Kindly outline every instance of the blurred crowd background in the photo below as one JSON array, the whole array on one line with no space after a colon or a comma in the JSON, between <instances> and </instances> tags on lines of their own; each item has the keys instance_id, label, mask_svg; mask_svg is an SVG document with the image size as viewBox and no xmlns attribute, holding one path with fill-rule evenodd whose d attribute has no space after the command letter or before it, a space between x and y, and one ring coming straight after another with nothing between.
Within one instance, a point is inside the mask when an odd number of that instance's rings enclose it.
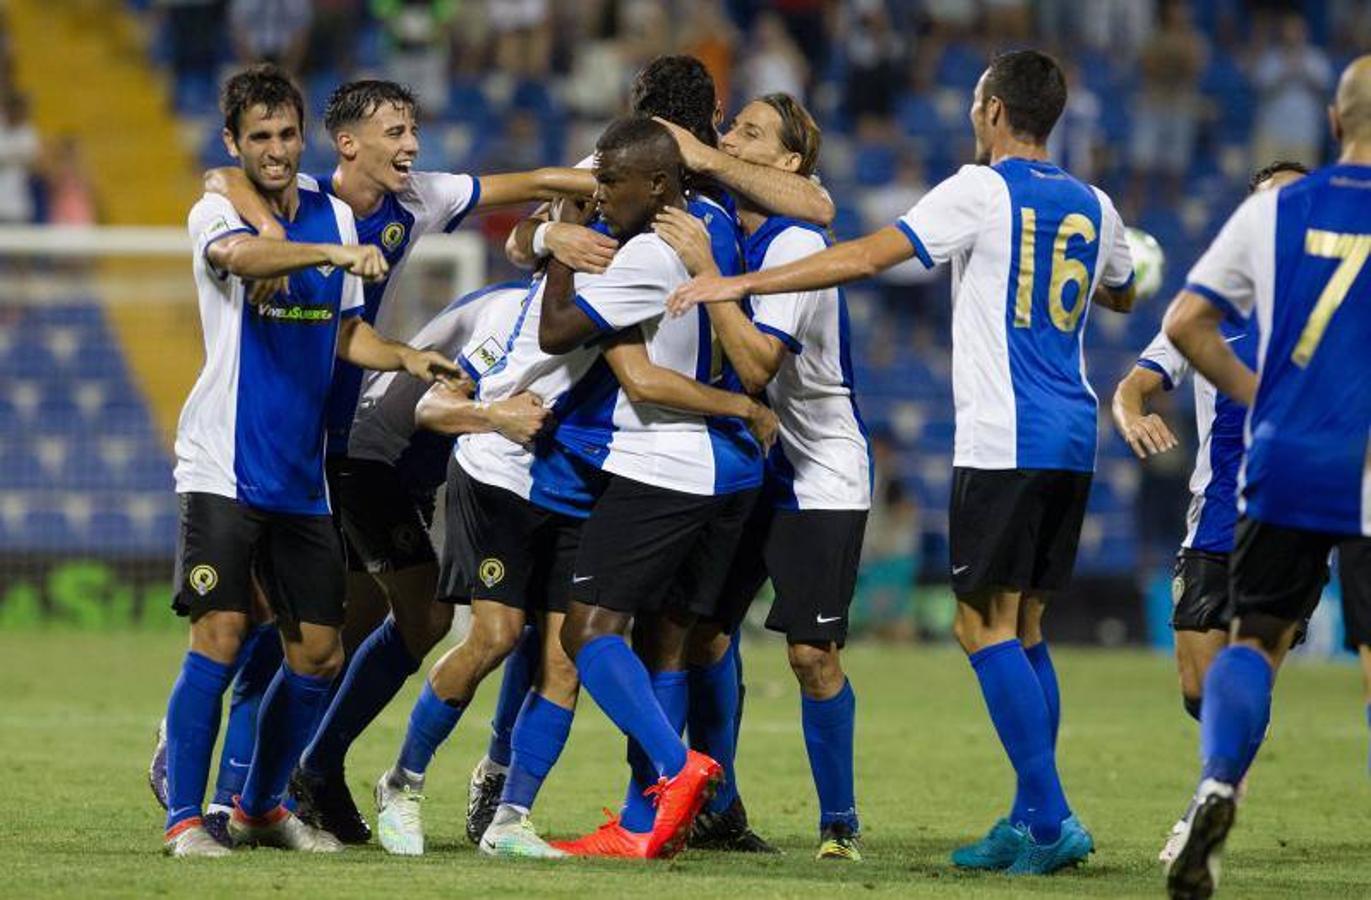
<instances>
[{"instance_id":1,"label":"blurred crowd background","mask_svg":"<svg viewBox=\"0 0 1371 900\"><path fill-rule=\"evenodd\" d=\"M1081 550L1078 587L1065 601L1080 640L1164 640L1171 557L1181 534L1194 446L1190 391L1178 389L1162 406L1185 448L1140 465L1109 427L1107 407L1114 385L1156 331L1166 302L1191 263L1242 197L1252 170L1278 158L1319 165L1331 150L1324 112L1338 71L1350 58L1371 49L1371 4L1361 0L1162 2L1153 0L89 0L72 0L71 35L93 31L123 66L146 70L158 97L124 141L139 141L139 128L173 136L176 150L162 155L188 207L199 170L228 162L218 135L217 87L226 72L245 63L272 59L298 74L316 124L326 95L341 81L367 74L412 84L424 105L422 168L482 173L573 162L587 153L605 122L624 110L628 84L639 67L661 53L692 53L712 71L728 116L752 96L780 90L804 99L824 129L819 175L837 203L836 237L850 238L889 224L973 154L967 114L973 86L993 53L1029 44L1056 52L1068 72L1071 98L1053 137L1053 156L1073 173L1111 192L1128 222L1153 234L1168 254L1164 292L1128 318L1099 310L1087 325L1088 374L1101 400L1099 466ZM893 637L945 633L950 615L946 581L946 511L952 448L948 275L909 263L850 290L859 399L876 441L878 502L869 527L855 625ZM35 124L29 110L43 60L20 59L8 28L0 29L0 223L178 222L123 197L143 190L103 169L105 136L55 109ZM0 503L0 547L30 554L104 546L116 534L133 555L172 550L174 518L152 503L131 526L111 500L107 534L92 534L93 516ZM76 303L66 312L0 310L15 326L0 342L0 385L25 335L71 332L79 355L90 340L128 346L127 330L102 324L98 308ZM61 392L40 383L36 402L0 388L0 444ZM64 468L30 464L22 477L0 465L0 489L59 495ZM145 412L148 435L129 455L161 454L133 493L169 490L166 445ZM510 274L500 249L516 213L473 220L488 244L489 281ZM333 160L328 138L317 126L311 131L304 171L326 174ZM137 378L117 374L105 398L138 396ZM21 48L31 56L73 51L56 44ZM148 136L143 153L166 151Z\"/></svg>"}]
</instances>

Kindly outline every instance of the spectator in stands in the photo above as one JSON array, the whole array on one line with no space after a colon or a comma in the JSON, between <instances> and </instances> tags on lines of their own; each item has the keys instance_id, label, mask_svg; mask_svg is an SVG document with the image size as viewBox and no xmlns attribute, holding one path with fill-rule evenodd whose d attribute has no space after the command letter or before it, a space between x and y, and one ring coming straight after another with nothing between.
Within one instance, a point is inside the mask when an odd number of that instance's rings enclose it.
<instances>
[{"instance_id":1,"label":"spectator in stands","mask_svg":"<svg viewBox=\"0 0 1371 900\"><path fill-rule=\"evenodd\" d=\"M777 13L767 12L757 17L749 46L744 52L743 75L745 96L761 96L772 93L784 93L802 99L807 95L805 89L808 79L808 67L798 47L787 30L783 19Z\"/></svg>"},{"instance_id":2,"label":"spectator in stands","mask_svg":"<svg viewBox=\"0 0 1371 900\"><path fill-rule=\"evenodd\" d=\"M1326 127L1325 110L1333 74L1328 58L1323 51L1310 43L1306 23L1298 13L1288 13L1280 19L1277 40L1259 57L1254 74L1254 82L1260 94L1255 140L1255 158L1259 160L1286 159L1298 161L1311 166L1319 164Z\"/></svg>"},{"instance_id":3,"label":"spectator in stands","mask_svg":"<svg viewBox=\"0 0 1371 900\"><path fill-rule=\"evenodd\" d=\"M230 0L229 21L233 45L240 63L247 65L259 62L275 63L290 72L297 73L302 70L308 46L313 11L311 0Z\"/></svg>"},{"instance_id":4,"label":"spectator in stands","mask_svg":"<svg viewBox=\"0 0 1371 900\"><path fill-rule=\"evenodd\" d=\"M219 57L226 0L154 0L154 5L164 12L173 74L178 86L191 78L210 82Z\"/></svg>"},{"instance_id":5,"label":"spectator in stands","mask_svg":"<svg viewBox=\"0 0 1371 900\"><path fill-rule=\"evenodd\" d=\"M83 159L79 142L70 134L56 141L44 178L46 186L49 224L65 226L87 226L96 224L98 219L96 195L91 177Z\"/></svg>"},{"instance_id":6,"label":"spectator in stands","mask_svg":"<svg viewBox=\"0 0 1371 900\"><path fill-rule=\"evenodd\" d=\"M681 37L680 52L700 59L714 79L717 97L722 98L727 106L732 94L733 69L739 41L738 31L722 6L722 0L701 0L691 6L678 24Z\"/></svg>"},{"instance_id":7,"label":"spectator in stands","mask_svg":"<svg viewBox=\"0 0 1371 900\"><path fill-rule=\"evenodd\" d=\"M448 75L451 56L451 28L459 9L458 0L371 0L371 11L383 27L387 42L386 65L388 78L412 87L422 108L431 114L446 109L448 96Z\"/></svg>"},{"instance_id":8,"label":"spectator in stands","mask_svg":"<svg viewBox=\"0 0 1371 900\"><path fill-rule=\"evenodd\" d=\"M1152 0L1092 0L1088 7L1088 14L1084 14L1080 2L1070 3L1070 8L1078 17L1078 27L1088 46L1120 64L1131 65L1140 49L1151 35L1156 19L1156 3Z\"/></svg>"},{"instance_id":9,"label":"spectator in stands","mask_svg":"<svg viewBox=\"0 0 1371 900\"><path fill-rule=\"evenodd\" d=\"M1142 47L1139 62L1143 84L1134 117L1130 154L1135 178L1134 192L1137 197L1149 192L1155 198L1159 184L1162 189L1160 195L1170 201L1178 196L1181 182L1192 157L1200 112L1199 79L1206 65L1208 50L1205 40L1192 23L1188 5L1178 0L1170 0L1162 5L1160 26Z\"/></svg>"},{"instance_id":10,"label":"spectator in stands","mask_svg":"<svg viewBox=\"0 0 1371 900\"><path fill-rule=\"evenodd\" d=\"M841 40L847 65L844 90L844 112L855 121L869 115L888 118L891 114L900 80L905 44L893 29L884 0L854 0L842 6Z\"/></svg>"},{"instance_id":11,"label":"spectator in stands","mask_svg":"<svg viewBox=\"0 0 1371 900\"><path fill-rule=\"evenodd\" d=\"M4 97L0 130L0 224L24 224L32 222L34 217L34 199L30 180L40 152L40 141L37 131L30 121L27 98L16 91L11 91Z\"/></svg>"},{"instance_id":12,"label":"spectator in stands","mask_svg":"<svg viewBox=\"0 0 1371 900\"><path fill-rule=\"evenodd\" d=\"M496 64L504 72L527 78L538 78L546 75L551 59L551 32L548 0L487 0L487 21L494 35Z\"/></svg>"},{"instance_id":13,"label":"spectator in stands","mask_svg":"<svg viewBox=\"0 0 1371 900\"><path fill-rule=\"evenodd\" d=\"M362 15L362 0L313 0L313 19L305 68L311 72L335 72L341 81L352 73L355 47Z\"/></svg>"},{"instance_id":14,"label":"spectator in stands","mask_svg":"<svg viewBox=\"0 0 1371 900\"><path fill-rule=\"evenodd\" d=\"M1072 62L1062 61L1068 87L1068 100L1062 116L1049 139L1048 147L1051 159L1082 181L1092 184L1096 179L1097 166L1096 159L1104 144L1101 123L1102 108L1099 96L1081 80L1079 67Z\"/></svg>"}]
</instances>

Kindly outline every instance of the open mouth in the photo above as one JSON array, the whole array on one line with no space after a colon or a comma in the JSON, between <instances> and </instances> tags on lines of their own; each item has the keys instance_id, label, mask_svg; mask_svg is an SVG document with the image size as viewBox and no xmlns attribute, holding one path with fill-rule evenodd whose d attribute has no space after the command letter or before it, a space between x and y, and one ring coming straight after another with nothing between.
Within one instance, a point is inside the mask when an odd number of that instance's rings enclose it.
<instances>
[{"instance_id":1,"label":"open mouth","mask_svg":"<svg viewBox=\"0 0 1371 900\"><path fill-rule=\"evenodd\" d=\"M291 173L291 168L288 164L269 162L264 164L261 171L264 176L271 179L284 179L289 177Z\"/></svg>"},{"instance_id":2,"label":"open mouth","mask_svg":"<svg viewBox=\"0 0 1371 900\"><path fill-rule=\"evenodd\" d=\"M396 160L392 162L392 167L394 171L401 175L406 176L410 174L414 160Z\"/></svg>"}]
</instances>

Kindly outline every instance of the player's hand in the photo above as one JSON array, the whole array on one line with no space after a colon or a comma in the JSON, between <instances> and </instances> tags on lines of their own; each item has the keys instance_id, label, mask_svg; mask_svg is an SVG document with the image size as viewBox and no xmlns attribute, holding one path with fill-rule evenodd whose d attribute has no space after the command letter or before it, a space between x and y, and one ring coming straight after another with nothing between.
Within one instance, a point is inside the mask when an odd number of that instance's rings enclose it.
<instances>
[{"instance_id":1,"label":"player's hand","mask_svg":"<svg viewBox=\"0 0 1371 900\"><path fill-rule=\"evenodd\" d=\"M1179 442L1162 418L1154 413L1132 419L1122 430L1123 436L1137 457L1143 459L1166 452L1178 446Z\"/></svg>"},{"instance_id":2,"label":"player's hand","mask_svg":"<svg viewBox=\"0 0 1371 900\"><path fill-rule=\"evenodd\" d=\"M369 282L383 281L389 270L389 265L378 247L367 244L362 245L330 245L330 263Z\"/></svg>"},{"instance_id":3,"label":"player's hand","mask_svg":"<svg viewBox=\"0 0 1371 900\"><path fill-rule=\"evenodd\" d=\"M721 152L703 143L689 131L660 117L653 116L654 121L665 127L676 141L685 167L695 172L707 170L713 154Z\"/></svg>"},{"instance_id":4,"label":"player's hand","mask_svg":"<svg viewBox=\"0 0 1371 900\"><path fill-rule=\"evenodd\" d=\"M676 288L667 300L667 309L670 316L678 317L683 315L698 304L741 300L747 292L741 279L735 277L729 278L716 274L697 276L687 283Z\"/></svg>"},{"instance_id":5,"label":"player's hand","mask_svg":"<svg viewBox=\"0 0 1371 900\"><path fill-rule=\"evenodd\" d=\"M617 241L582 225L559 221L550 223L544 235L544 242L555 258L575 271L596 274L603 273L610 263L618 247Z\"/></svg>"},{"instance_id":6,"label":"player's hand","mask_svg":"<svg viewBox=\"0 0 1371 900\"><path fill-rule=\"evenodd\" d=\"M745 420L749 431L762 447L764 452L769 451L777 438L779 430L779 420L774 411L757 400L753 399L750 413Z\"/></svg>"},{"instance_id":7,"label":"player's hand","mask_svg":"<svg viewBox=\"0 0 1371 900\"><path fill-rule=\"evenodd\" d=\"M703 221L684 210L665 206L653 220L653 230L677 252L691 276L719 274L713 256L713 251L709 233Z\"/></svg>"},{"instance_id":8,"label":"player's hand","mask_svg":"<svg viewBox=\"0 0 1371 900\"><path fill-rule=\"evenodd\" d=\"M289 279L286 275L272 279L260 279L249 282L248 286L247 301L250 305L258 306L271 300L276 294L288 292Z\"/></svg>"},{"instance_id":9,"label":"player's hand","mask_svg":"<svg viewBox=\"0 0 1371 900\"><path fill-rule=\"evenodd\" d=\"M490 413L497 432L511 441L527 448L541 432L550 424L551 412L536 395L526 392L491 404Z\"/></svg>"},{"instance_id":10,"label":"player's hand","mask_svg":"<svg viewBox=\"0 0 1371 900\"><path fill-rule=\"evenodd\" d=\"M401 355L405 371L426 383L439 382L451 390L458 391L462 389L465 374L458 365L437 351L409 349Z\"/></svg>"}]
</instances>

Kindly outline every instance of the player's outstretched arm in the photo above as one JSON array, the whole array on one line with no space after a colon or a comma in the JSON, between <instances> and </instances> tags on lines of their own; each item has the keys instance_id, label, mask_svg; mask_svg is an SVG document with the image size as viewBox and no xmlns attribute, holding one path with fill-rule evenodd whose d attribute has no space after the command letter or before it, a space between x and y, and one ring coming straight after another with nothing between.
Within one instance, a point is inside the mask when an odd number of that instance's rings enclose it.
<instances>
[{"instance_id":1,"label":"player's outstretched arm","mask_svg":"<svg viewBox=\"0 0 1371 900\"><path fill-rule=\"evenodd\" d=\"M774 442L779 425L774 413L764 405L745 395L712 387L668 369L653 364L648 355L640 328L629 328L615 336L605 347L604 356L631 402L650 404L705 416L724 416L742 419L756 439L767 449Z\"/></svg>"},{"instance_id":2,"label":"player's outstretched arm","mask_svg":"<svg viewBox=\"0 0 1371 900\"><path fill-rule=\"evenodd\" d=\"M835 216L835 206L829 193L813 179L769 166L744 161L705 144L688 131L660 117L653 118L666 127L676 140L687 168L708 176L760 208L778 215L786 215L823 226L830 225Z\"/></svg>"},{"instance_id":3,"label":"player's outstretched arm","mask_svg":"<svg viewBox=\"0 0 1371 900\"><path fill-rule=\"evenodd\" d=\"M593 196L596 186L593 170L564 167L546 167L530 171L480 176L481 188L477 208L482 209L540 201L551 201L565 197L586 198Z\"/></svg>"},{"instance_id":4,"label":"player's outstretched arm","mask_svg":"<svg viewBox=\"0 0 1371 900\"><path fill-rule=\"evenodd\" d=\"M344 319L340 325L337 354L339 358L363 368L380 371L405 371L427 383L443 382L456 391L465 376L457 365L437 351L417 349L403 343L389 340L381 336L357 314Z\"/></svg>"},{"instance_id":5,"label":"player's outstretched arm","mask_svg":"<svg viewBox=\"0 0 1371 900\"><path fill-rule=\"evenodd\" d=\"M378 248L370 245L349 245L291 242L243 234L234 234L210 244L205 253L210 263L220 270L245 279L272 279L315 266L332 265L368 281L380 280L388 271L388 265Z\"/></svg>"},{"instance_id":6,"label":"player's outstretched arm","mask_svg":"<svg viewBox=\"0 0 1371 900\"><path fill-rule=\"evenodd\" d=\"M462 379L455 387L439 382L431 386L416 406L415 421L418 427L446 435L497 432L513 442L526 447L548 424L550 412L536 395L524 393L495 402L484 402L473 399L474 385L469 379Z\"/></svg>"},{"instance_id":7,"label":"player's outstretched arm","mask_svg":"<svg viewBox=\"0 0 1371 900\"><path fill-rule=\"evenodd\" d=\"M1134 308L1137 297L1136 286L1132 281L1120 288L1111 288L1103 284L1098 285L1093 297L1093 302L1119 313L1130 313Z\"/></svg>"},{"instance_id":8,"label":"player's outstretched arm","mask_svg":"<svg viewBox=\"0 0 1371 900\"><path fill-rule=\"evenodd\" d=\"M871 277L915 255L914 247L900 230L892 226L855 240L837 244L823 251L782 266L727 278L716 276L698 277L676 289L668 300L669 313L680 316L696 304L739 300L749 294L795 293L823 289Z\"/></svg>"},{"instance_id":9,"label":"player's outstretched arm","mask_svg":"<svg viewBox=\"0 0 1371 900\"><path fill-rule=\"evenodd\" d=\"M556 355L570 352L583 344L599 332L598 326L574 301L574 282L572 270L559 260L551 260L548 265L539 321L539 345L543 352Z\"/></svg>"},{"instance_id":10,"label":"player's outstretched arm","mask_svg":"<svg viewBox=\"0 0 1371 900\"><path fill-rule=\"evenodd\" d=\"M1255 397L1258 381L1256 374L1239 360L1221 334L1220 327L1225 312L1201 295L1192 291L1182 290L1168 309L1164 322L1164 330L1167 337L1194 367L1195 371L1207 378L1219 391L1242 405L1250 407Z\"/></svg>"},{"instance_id":11,"label":"player's outstretched arm","mask_svg":"<svg viewBox=\"0 0 1371 900\"><path fill-rule=\"evenodd\" d=\"M1178 446L1178 440L1161 417L1146 410L1147 400L1166 386L1162 374L1136 364L1117 386L1112 399L1111 410L1116 428L1139 459L1166 452Z\"/></svg>"},{"instance_id":12,"label":"player's outstretched arm","mask_svg":"<svg viewBox=\"0 0 1371 900\"><path fill-rule=\"evenodd\" d=\"M747 393L757 394L763 391L779 369L787 349L779 340L760 331L736 303L709 304L708 310L712 326ZM667 207L654 220L653 228L679 255L692 276L717 275L709 233L700 219L682 210Z\"/></svg>"}]
</instances>

